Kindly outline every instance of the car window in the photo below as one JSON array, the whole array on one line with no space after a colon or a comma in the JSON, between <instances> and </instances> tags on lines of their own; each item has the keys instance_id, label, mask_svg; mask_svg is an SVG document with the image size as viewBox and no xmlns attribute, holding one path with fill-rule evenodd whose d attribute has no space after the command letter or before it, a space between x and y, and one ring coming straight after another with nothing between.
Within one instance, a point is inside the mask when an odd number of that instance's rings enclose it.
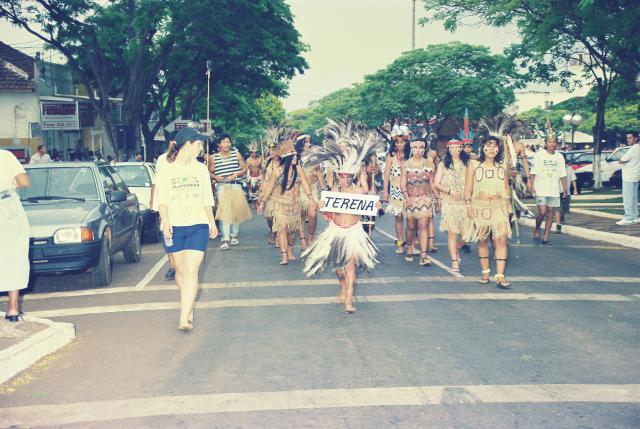
<instances>
[{"instance_id":1,"label":"car window","mask_svg":"<svg viewBox=\"0 0 640 429\"><path fill-rule=\"evenodd\" d=\"M72 197L88 199L98 199L98 193L94 176L91 168L87 167L70 167L66 168L41 168L27 169L27 173L30 179L31 185L29 188L19 188L20 198L45 197L59 196L66 197Z\"/></svg>"},{"instance_id":2,"label":"car window","mask_svg":"<svg viewBox=\"0 0 640 429\"><path fill-rule=\"evenodd\" d=\"M100 176L101 181L102 181L105 192L115 191L118 190L118 189L112 177L108 172L106 167L101 167L97 170L99 170Z\"/></svg>"},{"instance_id":3,"label":"car window","mask_svg":"<svg viewBox=\"0 0 640 429\"><path fill-rule=\"evenodd\" d=\"M107 170L108 174L110 174L118 190L125 192L128 192L127 186L115 169L111 166L106 166L105 169Z\"/></svg>"},{"instance_id":4,"label":"car window","mask_svg":"<svg viewBox=\"0 0 640 429\"><path fill-rule=\"evenodd\" d=\"M628 147L626 148L622 148L617 150L609 156L606 160L608 162L616 162L628 151Z\"/></svg>"},{"instance_id":5,"label":"car window","mask_svg":"<svg viewBox=\"0 0 640 429\"><path fill-rule=\"evenodd\" d=\"M119 166L114 166L114 168L127 186L136 187L150 187L152 183L151 177L149 175L147 168L143 165L122 166L118 165Z\"/></svg>"},{"instance_id":6,"label":"car window","mask_svg":"<svg viewBox=\"0 0 640 429\"><path fill-rule=\"evenodd\" d=\"M593 154L591 153L585 153L587 154L583 154L575 159L574 163L593 163Z\"/></svg>"}]
</instances>

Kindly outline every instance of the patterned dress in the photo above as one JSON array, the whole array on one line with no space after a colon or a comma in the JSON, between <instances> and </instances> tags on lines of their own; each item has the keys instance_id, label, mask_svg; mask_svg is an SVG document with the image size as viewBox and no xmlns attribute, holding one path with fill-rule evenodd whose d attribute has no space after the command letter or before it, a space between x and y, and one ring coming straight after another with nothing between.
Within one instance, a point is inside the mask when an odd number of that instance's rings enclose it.
<instances>
[{"instance_id":1,"label":"patterned dress","mask_svg":"<svg viewBox=\"0 0 640 429\"><path fill-rule=\"evenodd\" d=\"M417 219L427 217L433 217L435 210L435 200L431 186L434 173L434 165L431 157L421 161L421 165L413 166L414 161L410 160L404 164L407 177L406 189L407 193L405 214L408 219Z\"/></svg>"},{"instance_id":2,"label":"patterned dress","mask_svg":"<svg viewBox=\"0 0 640 429\"><path fill-rule=\"evenodd\" d=\"M467 231L469 222L466 207L464 203L464 193L465 179L467 168L462 162L454 163L448 169L442 162L439 168L443 169L441 184L445 189L450 189L452 193L456 192L461 196L457 199L446 192L441 193L442 201L441 219L439 229L442 232L446 231L464 235Z\"/></svg>"},{"instance_id":3,"label":"patterned dress","mask_svg":"<svg viewBox=\"0 0 640 429\"><path fill-rule=\"evenodd\" d=\"M476 161L470 161L469 168L474 169L473 182L472 207L476 210L477 216L470 220L470 226L465 238L466 241L472 241L483 240L492 237L511 237L511 228L509 220L510 207L507 193L505 189L505 170L502 165L497 164L491 168Z\"/></svg>"},{"instance_id":4,"label":"patterned dress","mask_svg":"<svg viewBox=\"0 0 640 429\"><path fill-rule=\"evenodd\" d=\"M290 172L289 183L286 190L282 193L281 185L283 178L284 170L278 167L274 188L272 192L273 206L273 223L272 232L278 232L286 228L289 231L295 231L300 228L301 222L300 179L298 176L294 185L289 189L292 179L293 171Z\"/></svg>"},{"instance_id":5,"label":"patterned dress","mask_svg":"<svg viewBox=\"0 0 640 429\"><path fill-rule=\"evenodd\" d=\"M386 209L387 213L396 216L404 214L404 207L405 201L400 186L403 161L398 159L395 153L392 157L389 179L389 203Z\"/></svg>"}]
</instances>

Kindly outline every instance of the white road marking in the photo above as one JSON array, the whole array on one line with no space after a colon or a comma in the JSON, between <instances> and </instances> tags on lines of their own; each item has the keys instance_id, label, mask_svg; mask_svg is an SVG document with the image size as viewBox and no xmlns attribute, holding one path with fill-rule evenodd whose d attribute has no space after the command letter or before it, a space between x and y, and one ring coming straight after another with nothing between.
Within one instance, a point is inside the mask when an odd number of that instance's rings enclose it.
<instances>
[{"instance_id":1,"label":"white road marking","mask_svg":"<svg viewBox=\"0 0 640 429\"><path fill-rule=\"evenodd\" d=\"M165 254L161 258L149 271L136 285L134 289L138 290L140 289L144 289L148 284L156 275L165 264L168 260L168 258Z\"/></svg>"},{"instance_id":2,"label":"white road marking","mask_svg":"<svg viewBox=\"0 0 640 429\"><path fill-rule=\"evenodd\" d=\"M360 295L355 298L358 303L364 303L415 302L437 300L449 300L453 301L462 300L491 301L588 301L611 302L638 302L638 298L633 295L609 294L567 294L545 293L517 293L503 292L477 293L453 293ZM48 318L98 314L147 311L170 310L179 308L179 302L151 302L145 303L67 308L28 312L30 316ZM211 301L199 301L196 305L199 309L210 308L231 308L303 305L323 305L335 303L336 298L332 296L321 296L319 297L271 298L253 299L227 299Z\"/></svg>"},{"instance_id":3,"label":"white road marking","mask_svg":"<svg viewBox=\"0 0 640 429\"><path fill-rule=\"evenodd\" d=\"M26 294L23 297L24 301L30 301L54 298L58 299L124 293L131 293L165 291L176 292L174 282L167 282L165 285L153 284L140 289L133 287L125 287L105 288L58 292ZM278 280L262 281L201 283L201 289L224 289L247 288L280 287L305 287L337 285L337 279L323 279ZM509 280L515 283L529 282L544 283L592 282L605 283L632 283L640 286L640 277L590 276L566 276L558 277L536 276L509 276ZM408 283L410 282L475 284L475 280L468 277L461 279L448 276L413 276L391 277L368 277L364 276L357 279L359 285L369 284L373 285L380 284ZM0 297L0 302L7 301L7 297Z\"/></svg>"},{"instance_id":4,"label":"white road marking","mask_svg":"<svg viewBox=\"0 0 640 429\"><path fill-rule=\"evenodd\" d=\"M446 271L455 277L460 278L465 278L460 272L455 272L451 270L451 268L438 260L431 255L429 255L430 258L435 265ZM397 239L384 230L379 227L374 230L383 235L393 240Z\"/></svg>"},{"instance_id":5,"label":"white road marking","mask_svg":"<svg viewBox=\"0 0 640 429\"><path fill-rule=\"evenodd\" d=\"M535 384L531 385L478 385L354 388L210 394L138 398L102 401L0 408L3 424L10 427L51 426L67 425L78 423L103 422L147 417L226 413L240 413L264 411L394 406L434 406L455 404L462 406L479 406L483 404L529 404L579 402L596 403L620 403L635 404L640 403L640 384Z\"/></svg>"}]
</instances>

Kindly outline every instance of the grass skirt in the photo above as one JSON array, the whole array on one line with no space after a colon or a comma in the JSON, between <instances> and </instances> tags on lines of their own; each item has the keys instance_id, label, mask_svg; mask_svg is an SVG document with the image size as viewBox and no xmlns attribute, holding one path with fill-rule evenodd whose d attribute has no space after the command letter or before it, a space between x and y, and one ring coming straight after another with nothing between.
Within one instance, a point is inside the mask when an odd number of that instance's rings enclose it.
<instances>
[{"instance_id":1,"label":"grass skirt","mask_svg":"<svg viewBox=\"0 0 640 429\"><path fill-rule=\"evenodd\" d=\"M251 212L245 197L244 193L239 185L224 185L218 187L217 193L218 197L218 204L216 212L216 219L231 224L239 224L251 219Z\"/></svg>"},{"instance_id":2,"label":"grass skirt","mask_svg":"<svg viewBox=\"0 0 640 429\"><path fill-rule=\"evenodd\" d=\"M277 195L272 198L273 202L273 223L272 232L278 232L286 228L289 232L297 231L301 225L301 206L299 198L295 198L284 195Z\"/></svg>"},{"instance_id":3,"label":"grass skirt","mask_svg":"<svg viewBox=\"0 0 640 429\"><path fill-rule=\"evenodd\" d=\"M467 210L464 202L450 202L443 200L439 230L442 232L450 232L463 235L463 236L467 233L470 221L467 215Z\"/></svg>"},{"instance_id":4,"label":"grass skirt","mask_svg":"<svg viewBox=\"0 0 640 429\"><path fill-rule=\"evenodd\" d=\"M502 200L486 201L476 201L472 204L477 213L476 217L469 222L469 228L463 239L467 242L475 242L479 240L484 240L491 237L495 238L500 237L511 238L511 227L509 217L510 206L508 206L508 202Z\"/></svg>"},{"instance_id":5,"label":"grass skirt","mask_svg":"<svg viewBox=\"0 0 640 429\"><path fill-rule=\"evenodd\" d=\"M303 252L302 256L305 260L303 270L307 277L312 276L329 266L333 268L342 268L353 260L358 270L372 270L378 262L376 258L378 250L362 227L360 222L350 227L344 228L337 225L332 221L322 233L316 237L310 246Z\"/></svg>"},{"instance_id":6,"label":"grass skirt","mask_svg":"<svg viewBox=\"0 0 640 429\"><path fill-rule=\"evenodd\" d=\"M308 209L310 201L306 194L306 193L301 185L300 190L300 200L303 213L304 211L305 213ZM310 185L311 186L312 195L317 204L320 198L319 193L318 183Z\"/></svg>"},{"instance_id":7,"label":"grass skirt","mask_svg":"<svg viewBox=\"0 0 640 429\"><path fill-rule=\"evenodd\" d=\"M273 218L274 216L274 197L270 197L265 203L263 213L266 218Z\"/></svg>"}]
</instances>

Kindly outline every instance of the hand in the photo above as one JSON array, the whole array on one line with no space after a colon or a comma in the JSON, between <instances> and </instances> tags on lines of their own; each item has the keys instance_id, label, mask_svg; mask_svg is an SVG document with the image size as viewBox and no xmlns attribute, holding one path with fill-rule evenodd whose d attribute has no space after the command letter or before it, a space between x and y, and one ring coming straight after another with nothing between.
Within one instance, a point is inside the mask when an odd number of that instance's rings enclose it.
<instances>
[{"instance_id":1,"label":"hand","mask_svg":"<svg viewBox=\"0 0 640 429\"><path fill-rule=\"evenodd\" d=\"M311 199L311 201L309 203L309 209L314 210L316 210L318 208L318 204L314 201L316 200Z\"/></svg>"},{"instance_id":2,"label":"hand","mask_svg":"<svg viewBox=\"0 0 640 429\"><path fill-rule=\"evenodd\" d=\"M381 209L382 207L382 205L380 201L377 201L375 205L376 210L377 209Z\"/></svg>"},{"instance_id":3,"label":"hand","mask_svg":"<svg viewBox=\"0 0 640 429\"><path fill-rule=\"evenodd\" d=\"M172 237L173 230L172 225L171 225L167 223L163 227L163 235L165 239L171 239Z\"/></svg>"},{"instance_id":4,"label":"hand","mask_svg":"<svg viewBox=\"0 0 640 429\"><path fill-rule=\"evenodd\" d=\"M218 235L218 229L214 221L213 223L209 225L209 238L211 239L215 239Z\"/></svg>"},{"instance_id":5,"label":"hand","mask_svg":"<svg viewBox=\"0 0 640 429\"><path fill-rule=\"evenodd\" d=\"M387 191L386 190L383 194L382 201L388 202L389 198L389 192Z\"/></svg>"},{"instance_id":6,"label":"hand","mask_svg":"<svg viewBox=\"0 0 640 429\"><path fill-rule=\"evenodd\" d=\"M436 212L440 212L442 208L442 200L437 200L436 205Z\"/></svg>"},{"instance_id":7,"label":"hand","mask_svg":"<svg viewBox=\"0 0 640 429\"><path fill-rule=\"evenodd\" d=\"M580 195L579 194L577 191L574 191L573 195L576 196Z\"/></svg>"},{"instance_id":8,"label":"hand","mask_svg":"<svg viewBox=\"0 0 640 429\"><path fill-rule=\"evenodd\" d=\"M257 210L256 208L258 214L261 215L264 207L264 203L263 202L259 202L259 205L258 203Z\"/></svg>"},{"instance_id":9,"label":"hand","mask_svg":"<svg viewBox=\"0 0 640 429\"><path fill-rule=\"evenodd\" d=\"M457 191L451 191L450 195L453 199L458 200L462 199L462 193L461 193Z\"/></svg>"},{"instance_id":10,"label":"hand","mask_svg":"<svg viewBox=\"0 0 640 429\"><path fill-rule=\"evenodd\" d=\"M469 206L467 208L467 216L471 219L475 218L477 216L477 212L473 207Z\"/></svg>"},{"instance_id":11,"label":"hand","mask_svg":"<svg viewBox=\"0 0 640 429\"><path fill-rule=\"evenodd\" d=\"M412 208L413 206L412 202L408 201L406 201L407 208Z\"/></svg>"},{"instance_id":12,"label":"hand","mask_svg":"<svg viewBox=\"0 0 640 429\"><path fill-rule=\"evenodd\" d=\"M533 196L536 196L536 190L534 185L531 185L530 191Z\"/></svg>"},{"instance_id":13,"label":"hand","mask_svg":"<svg viewBox=\"0 0 640 429\"><path fill-rule=\"evenodd\" d=\"M320 209L324 208L326 205L324 201L322 200L320 200L317 204L317 208Z\"/></svg>"}]
</instances>

